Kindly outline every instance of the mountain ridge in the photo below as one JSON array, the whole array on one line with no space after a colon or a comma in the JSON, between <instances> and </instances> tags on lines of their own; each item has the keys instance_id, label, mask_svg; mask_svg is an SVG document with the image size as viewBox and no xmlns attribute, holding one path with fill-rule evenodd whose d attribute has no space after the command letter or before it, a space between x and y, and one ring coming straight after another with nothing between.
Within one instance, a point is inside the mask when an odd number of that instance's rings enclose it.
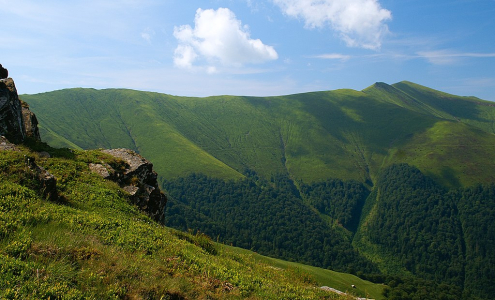
<instances>
[{"instance_id":1,"label":"mountain ridge","mask_svg":"<svg viewBox=\"0 0 495 300\"><path fill-rule=\"evenodd\" d=\"M212 96L203 98L179 97L163 94L121 89L69 89L35 95L23 95L43 121L42 130L48 141L57 146L76 146L80 148L124 147L147 152L147 156L160 167L162 158L158 158L149 150L164 147L164 151L182 151L183 162L190 161L189 166L177 166L178 174L167 174L167 170L160 170L163 177L182 175L195 171L194 164L206 174L211 174L220 178L242 178L243 168L255 169L266 177L279 173L289 173L296 180L312 181L329 177L369 181L387 161L409 161L394 155L398 147L407 146L414 135L428 135L426 129L441 121L462 122L490 133L494 132L493 123L495 112L488 102L474 103L472 98L453 96L404 81L392 85L377 83L361 91L343 90L315 92L273 97ZM65 130L61 124L69 119L79 127L88 127L73 137L74 129ZM445 104L453 101L462 103L463 110L454 111ZM465 130L456 125L444 134L462 135ZM66 107L56 113L62 120L50 118L51 109L58 106ZM137 117L143 122L151 121L149 130L144 129L132 119ZM341 162L347 160L357 171L349 169L347 165L335 161L324 152L329 152ZM425 172L425 167L413 156L408 159ZM157 140L150 145L149 131L154 132ZM72 108L81 115L64 116ZM169 142L169 146L159 142L161 136ZM470 185L468 178L461 180L461 184ZM46 106L40 99L55 102ZM417 97L410 96L412 87ZM307 141L312 141L316 146L308 146ZM304 167L308 164L312 165L311 171ZM162 164L175 164L172 160ZM454 175L463 178L462 172ZM331 171L337 165L337 171Z\"/></svg>"}]
</instances>

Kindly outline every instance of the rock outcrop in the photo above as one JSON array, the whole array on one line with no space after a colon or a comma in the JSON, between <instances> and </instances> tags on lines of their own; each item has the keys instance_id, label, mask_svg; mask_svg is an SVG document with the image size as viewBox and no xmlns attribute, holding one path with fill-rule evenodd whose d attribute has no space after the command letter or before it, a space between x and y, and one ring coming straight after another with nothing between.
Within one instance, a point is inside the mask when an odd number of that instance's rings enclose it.
<instances>
[{"instance_id":1,"label":"rock outcrop","mask_svg":"<svg viewBox=\"0 0 495 300\"><path fill-rule=\"evenodd\" d=\"M39 185L39 191L44 197L54 201L58 200L58 194L56 178L50 173L42 167L36 164L35 157L29 157L25 156L25 160L24 163L26 167L26 171L30 172L33 179L37 181ZM0 135L0 151L19 151L14 144L10 143L6 137Z\"/></svg>"},{"instance_id":2,"label":"rock outcrop","mask_svg":"<svg viewBox=\"0 0 495 300\"><path fill-rule=\"evenodd\" d=\"M25 139L26 135L25 134L24 123L23 119L21 102L19 100L16 88L14 82L10 77L6 79L0 79L0 135L7 137L9 141L16 143L21 142Z\"/></svg>"},{"instance_id":3,"label":"rock outcrop","mask_svg":"<svg viewBox=\"0 0 495 300\"><path fill-rule=\"evenodd\" d=\"M104 178L115 181L130 195L131 201L155 220L159 222L163 222L164 216L164 211L167 200L166 196L162 193L158 185L157 178L157 174L153 169L153 164L140 155L133 151L128 149L111 149L101 151L126 162L127 167L123 170L116 170L107 164L90 164L90 169Z\"/></svg>"},{"instance_id":4,"label":"rock outcrop","mask_svg":"<svg viewBox=\"0 0 495 300\"><path fill-rule=\"evenodd\" d=\"M38 126L38 121L35 114L31 111L30 112L29 105L25 102L21 100L20 100L22 108L22 115L23 119L25 136L36 140L41 140L41 139Z\"/></svg>"},{"instance_id":5,"label":"rock outcrop","mask_svg":"<svg viewBox=\"0 0 495 300\"><path fill-rule=\"evenodd\" d=\"M19 143L24 141L28 138L32 138L36 140L40 140L40 136L38 126L38 122L35 114L30 111L28 105L19 99L16 87L12 78L8 78L8 71L0 63L0 151L16 151L16 146L10 142ZM35 163L35 159L27 157L25 163L27 168L33 173L33 177L40 183L40 190L43 195L52 200L57 200L58 195L55 177L43 168Z\"/></svg>"},{"instance_id":6,"label":"rock outcrop","mask_svg":"<svg viewBox=\"0 0 495 300\"><path fill-rule=\"evenodd\" d=\"M8 78L8 70L4 68L3 67L0 63L0 79L4 79Z\"/></svg>"},{"instance_id":7,"label":"rock outcrop","mask_svg":"<svg viewBox=\"0 0 495 300\"><path fill-rule=\"evenodd\" d=\"M125 162L127 167L123 170L114 170L109 164L90 164L90 169L105 178L116 181L130 196L131 201L156 221L163 222L164 216L164 211L167 199L158 186L157 175L153 170L152 164L134 151L126 149L103 150L102 151ZM8 77L8 71L0 65L0 151L16 150L14 143L19 143L24 141L28 138L40 140L37 117L29 109L29 105L20 100L13 79ZM40 189L45 197L56 200L58 196L55 177L34 162L34 158L26 158L26 165L38 180L40 184ZM49 157L49 153L41 154L42 155Z\"/></svg>"},{"instance_id":8,"label":"rock outcrop","mask_svg":"<svg viewBox=\"0 0 495 300\"><path fill-rule=\"evenodd\" d=\"M0 136L4 136L8 138L8 140L14 143L18 143L23 141L27 138L31 138L40 140L40 136L38 128L38 122L35 115L29 110L29 106L20 100L13 80L12 78L6 78L4 79L0 79Z\"/></svg>"}]
</instances>

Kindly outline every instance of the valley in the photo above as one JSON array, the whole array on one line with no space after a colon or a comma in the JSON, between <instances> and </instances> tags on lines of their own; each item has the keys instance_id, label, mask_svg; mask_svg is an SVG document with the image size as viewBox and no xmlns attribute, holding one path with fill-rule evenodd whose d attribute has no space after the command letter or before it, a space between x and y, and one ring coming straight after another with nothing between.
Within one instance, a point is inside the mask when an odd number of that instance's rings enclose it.
<instances>
[{"instance_id":1,"label":"valley","mask_svg":"<svg viewBox=\"0 0 495 300\"><path fill-rule=\"evenodd\" d=\"M493 293L488 282L495 278L490 268L495 262L492 252L479 250L492 248L493 230L489 220L494 219L492 193L495 176L494 128L495 108L492 103L476 98L451 95L409 82L393 84L377 83L361 91L337 90L273 97L218 96L205 98L180 97L163 94L116 89L69 89L34 95L21 95L39 118L42 138L52 146L80 149L116 148L123 147L133 149L151 161L169 198L166 210L166 225L183 230L198 230L223 243L254 250L262 254L354 274L393 287L388 299L404 299L404 289L415 289L406 293L420 297L421 289L436 290L429 298L482 299ZM475 226L468 215L480 215ZM472 208L470 201L479 203Z\"/></svg>"}]
</instances>

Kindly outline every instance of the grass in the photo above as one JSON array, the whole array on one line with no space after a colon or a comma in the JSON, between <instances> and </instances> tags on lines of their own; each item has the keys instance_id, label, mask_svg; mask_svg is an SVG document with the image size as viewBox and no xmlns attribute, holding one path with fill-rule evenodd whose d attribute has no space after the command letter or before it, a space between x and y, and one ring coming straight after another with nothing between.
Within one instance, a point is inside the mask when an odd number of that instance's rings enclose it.
<instances>
[{"instance_id":1,"label":"grass","mask_svg":"<svg viewBox=\"0 0 495 300\"><path fill-rule=\"evenodd\" d=\"M486 177L491 182L495 175L495 171L483 168L484 163L495 159L493 152L487 151L493 141L488 135L494 134L495 107L486 101L470 97L460 97L439 92L408 82L402 82L392 85L378 83L362 91L341 90L274 97L246 97L220 96L204 98L177 97L163 94L125 90L70 89L34 95L22 95L40 121L42 138L55 146L79 149L112 148L126 147L135 150L153 162L156 170L164 178L180 177L190 173L203 173L213 177L225 179L240 179L246 167L267 178L275 174L286 173L296 180L311 182L332 178L353 179L370 184L383 167L395 162L407 162L430 172L441 182L447 185L468 185ZM425 140L439 128L440 121L453 122L441 129L442 138ZM459 144L456 139L468 133L481 144L467 143ZM466 152L474 159L468 170L454 166L463 165ZM433 155L419 157L407 149L419 151L433 151ZM437 165L434 161L450 161L448 166ZM439 149L449 144L449 155ZM476 157L476 152L481 148L483 157ZM474 129L460 128L459 122Z\"/></svg>"},{"instance_id":2,"label":"grass","mask_svg":"<svg viewBox=\"0 0 495 300\"><path fill-rule=\"evenodd\" d=\"M495 177L490 167L493 162L492 154L495 149L495 136L464 123L447 121L440 121L424 132L416 134L411 138L410 142L399 149L391 156L391 162L406 162L412 165L418 166L422 172L434 178L440 183L448 187L471 186L481 183L490 183L495 182Z\"/></svg>"},{"instance_id":3,"label":"grass","mask_svg":"<svg viewBox=\"0 0 495 300\"><path fill-rule=\"evenodd\" d=\"M158 225L128 202L124 193L115 183L104 180L89 171L88 162L103 161L115 165L118 161L98 151L85 151L57 149L37 145L37 151L44 150L51 154L52 158L38 157L37 153L23 146L17 146L21 151L0 151L0 252L0 298L5 299L250 299L346 299L346 297L320 290L311 275L303 270L295 272L281 272L268 261L259 261L253 254L236 252L214 243L206 235L180 232ZM25 163L26 156L33 159L58 178L59 202L53 202L43 198L37 180Z\"/></svg>"},{"instance_id":4,"label":"grass","mask_svg":"<svg viewBox=\"0 0 495 300\"><path fill-rule=\"evenodd\" d=\"M471 97L461 97L440 92L408 82L402 82L392 85L378 83L362 91L341 90L274 97L242 97L226 96L192 98L126 90L71 89L23 97L40 120L43 139L57 146L79 149L124 147L134 149L153 162L156 170L164 178L180 177L193 172L224 179L241 179L246 168L267 179L274 174L286 173L297 183L309 183L334 178L364 182L370 189L381 170L392 164L405 162L414 166L446 187L462 187L495 182L495 169L490 167L495 159L495 107L492 103ZM201 234L180 233L169 229L159 229L125 201L119 188L87 172L86 163L111 159L96 151L49 150L54 158L45 159L25 149L0 160L0 171L14 186L5 189L36 191L37 183L25 169L23 154L35 158L59 179L60 191L66 203L56 204L45 201L35 191L28 202L18 201L16 210L30 212L24 217L1 220L5 232L0 245L2 258L26 286L35 286L30 277L35 267L62 280L46 278L45 285L65 283L55 288L68 294L111 297L152 298L160 294L172 299L191 298L289 298L295 294L310 298L326 297L314 287L326 285L345 291L354 283L358 295L380 299L382 287L363 282L353 276L276 260L217 245ZM400 264L366 239L358 229L353 245L370 259L399 274L406 272ZM376 213L378 196L368 201L362 215L362 225ZM105 290L105 282L118 282L112 291ZM82 244L64 242L66 234ZM131 258L134 262L120 262L118 257ZM53 236L41 238L45 230Z\"/></svg>"},{"instance_id":5,"label":"grass","mask_svg":"<svg viewBox=\"0 0 495 300\"><path fill-rule=\"evenodd\" d=\"M290 262L268 257L243 249L224 245L226 250L241 254L251 255L254 260L274 267L274 268L280 272L287 272L300 273L300 276L308 276L320 286L328 286L336 289L340 291L345 292L358 297L364 297L379 300L384 298L383 293L384 285L376 284L360 279L360 278L350 274L337 272L330 270L302 264L294 262ZM354 284L355 288L351 288Z\"/></svg>"}]
</instances>

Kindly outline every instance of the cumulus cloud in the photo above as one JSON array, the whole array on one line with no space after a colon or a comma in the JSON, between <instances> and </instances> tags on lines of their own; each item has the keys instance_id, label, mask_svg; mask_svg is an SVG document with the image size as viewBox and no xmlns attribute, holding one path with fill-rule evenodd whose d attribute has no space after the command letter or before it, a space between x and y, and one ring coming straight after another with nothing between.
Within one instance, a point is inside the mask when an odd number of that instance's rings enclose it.
<instances>
[{"instance_id":1,"label":"cumulus cloud","mask_svg":"<svg viewBox=\"0 0 495 300\"><path fill-rule=\"evenodd\" d=\"M174 63L176 66L184 68L192 68L192 65L194 61L197 57L198 56L192 46L186 45L180 45L175 49Z\"/></svg>"},{"instance_id":2,"label":"cumulus cloud","mask_svg":"<svg viewBox=\"0 0 495 300\"><path fill-rule=\"evenodd\" d=\"M258 39L251 39L248 26L244 25L238 20L233 12L226 8L219 8L218 10L208 9L207 10L199 9L196 12L194 29L188 25L179 26L174 28L174 35L179 44L175 50L174 59L175 66L186 68L191 68L196 62L201 63L206 60L207 69L210 74L216 72L216 65L233 66L238 67L250 63L260 63L277 59L278 55L273 47L265 45Z\"/></svg>"},{"instance_id":3,"label":"cumulus cloud","mask_svg":"<svg viewBox=\"0 0 495 300\"><path fill-rule=\"evenodd\" d=\"M329 26L338 33L348 46L355 47L361 47L371 49L376 49L380 48L383 37L389 32L388 27L385 22L392 19L391 11L382 8L377 0L272 0L286 15L297 18L303 19L307 28L322 28Z\"/></svg>"}]
</instances>

